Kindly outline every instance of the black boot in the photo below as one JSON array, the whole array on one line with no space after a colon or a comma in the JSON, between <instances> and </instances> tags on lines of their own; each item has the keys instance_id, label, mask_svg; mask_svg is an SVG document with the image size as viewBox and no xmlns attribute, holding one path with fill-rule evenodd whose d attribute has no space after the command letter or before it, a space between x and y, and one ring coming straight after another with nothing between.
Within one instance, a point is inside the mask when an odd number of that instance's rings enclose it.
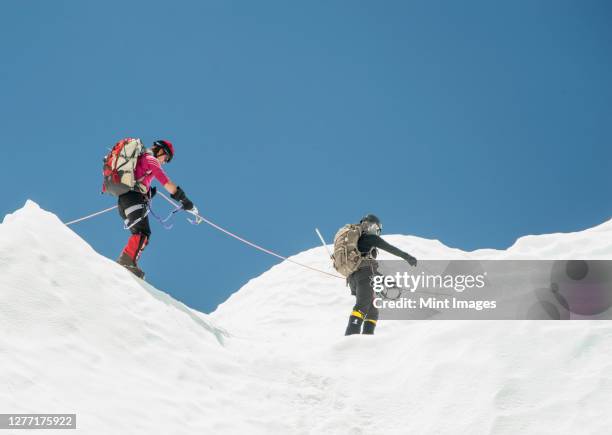
<instances>
[{"instance_id":1,"label":"black boot","mask_svg":"<svg viewBox=\"0 0 612 435\"><path fill-rule=\"evenodd\" d=\"M353 314L349 317L349 322L345 332L345 336L346 335L360 334L363 321L363 318Z\"/></svg>"},{"instance_id":2,"label":"black boot","mask_svg":"<svg viewBox=\"0 0 612 435\"><path fill-rule=\"evenodd\" d=\"M362 334L369 335L373 335L375 330L377 321L372 319L366 319L363 324L363 327Z\"/></svg>"},{"instance_id":3,"label":"black boot","mask_svg":"<svg viewBox=\"0 0 612 435\"><path fill-rule=\"evenodd\" d=\"M121 265L138 277L144 280L145 273L139 268L135 262L129 255L124 252L123 251L118 260L117 259L117 263Z\"/></svg>"}]
</instances>

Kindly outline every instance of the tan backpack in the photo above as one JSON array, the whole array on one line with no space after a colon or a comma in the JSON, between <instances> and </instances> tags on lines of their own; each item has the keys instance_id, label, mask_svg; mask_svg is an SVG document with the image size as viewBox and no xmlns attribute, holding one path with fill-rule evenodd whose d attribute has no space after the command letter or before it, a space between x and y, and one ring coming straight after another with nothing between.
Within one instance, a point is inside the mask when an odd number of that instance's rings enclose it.
<instances>
[{"instance_id":1,"label":"tan backpack","mask_svg":"<svg viewBox=\"0 0 612 435\"><path fill-rule=\"evenodd\" d=\"M343 276L347 277L358 269L363 259L358 247L358 241L362 234L363 230L361 224L347 224L340 229L336 234L334 238L334 252L332 257L334 268Z\"/></svg>"}]
</instances>

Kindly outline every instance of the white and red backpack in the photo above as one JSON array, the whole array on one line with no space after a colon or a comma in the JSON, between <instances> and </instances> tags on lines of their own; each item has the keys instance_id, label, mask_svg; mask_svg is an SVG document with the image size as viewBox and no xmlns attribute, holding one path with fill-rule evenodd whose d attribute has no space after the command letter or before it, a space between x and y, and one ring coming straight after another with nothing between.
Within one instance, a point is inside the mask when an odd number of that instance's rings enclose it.
<instances>
[{"instance_id":1,"label":"white and red backpack","mask_svg":"<svg viewBox=\"0 0 612 435\"><path fill-rule=\"evenodd\" d=\"M125 138L118 142L104 159L103 170L103 181L102 192L110 194L114 196L118 196L133 190L146 194L147 189L135 175L135 169L138 162L138 158L147 152L145 147L140 139L130 138Z\"/></svg>"}]
</instances>

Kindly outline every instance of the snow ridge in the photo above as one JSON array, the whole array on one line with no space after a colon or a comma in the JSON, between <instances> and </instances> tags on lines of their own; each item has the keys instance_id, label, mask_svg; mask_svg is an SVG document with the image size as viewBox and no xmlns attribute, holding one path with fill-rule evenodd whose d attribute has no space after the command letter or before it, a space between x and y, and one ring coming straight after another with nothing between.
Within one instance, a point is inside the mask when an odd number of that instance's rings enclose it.
<instances>
[{"instance_id":1,"label":"snow ridge","mask_svg":"<svg viewBox=\"0 0 612 435\"><path fill-rule=\"evenodd\" d=\"M0 408L6 413L77 413L78 429L87 434L217 433L380 434L430 433L443 434L536 434L605 434L612 423L607 407L612 391L612 326L606 321L555 322L447 321L381 322L376 336L341 336L354 301L343 282L284 261L249 282L209 315L198 312L136 278L97 252L53 215L30 201L20 210L5 217L0 228L0 330ZM421 258L442 259L612 258L612 220L594 228L574 233L522 237L506 251L488 249L466 252L444 246L441 242L394 234L385 238ZM324 248L318 247L291 258L323 270L332 270Z\"/></svg>"}]
</instances>

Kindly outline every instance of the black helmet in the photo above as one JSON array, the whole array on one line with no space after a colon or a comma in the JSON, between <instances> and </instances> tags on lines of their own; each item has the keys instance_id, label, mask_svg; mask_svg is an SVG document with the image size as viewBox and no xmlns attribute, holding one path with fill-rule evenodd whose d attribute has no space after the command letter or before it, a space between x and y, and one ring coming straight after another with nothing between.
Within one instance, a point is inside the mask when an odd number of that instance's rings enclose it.
<instances>
[{"instance_id":1,"label":"black helmet","mask_svg":"<svg viewBox=\"0 0 612 435\"><path fill-rule=\"evenodd\" d=\"M360 220L360 224L366 224L364 227L365 231L370 234L380 234L382 230L382 224L380 220L376 215L372 214L368 214Z\"/></svg>"}]
</instances>

